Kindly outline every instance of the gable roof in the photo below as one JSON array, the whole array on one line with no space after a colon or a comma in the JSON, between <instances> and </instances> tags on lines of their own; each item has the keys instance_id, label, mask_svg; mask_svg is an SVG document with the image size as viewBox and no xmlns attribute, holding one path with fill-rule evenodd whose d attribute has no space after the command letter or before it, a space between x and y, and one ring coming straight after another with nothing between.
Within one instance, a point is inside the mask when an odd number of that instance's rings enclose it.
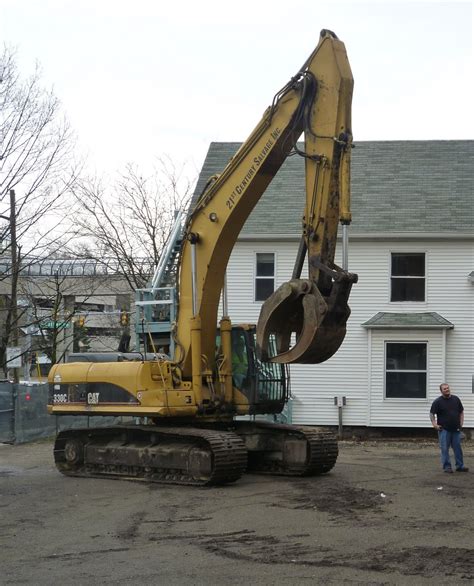
<instances>
[{"instance_id":1,"label":"gable roof","mask_svg":"<svg viewBox=\"0 0 474 586\"><path fill-rule=\"evenodd\" d=\"M410 236L415 235L474 237L474 141L460 140L440 141L377 141L357 142L352 152L352 220L350 235L372 236L393 234ZM302 157L288 157L242 228L241 235L290 235L299 237L304 203L304 163ZM199 177L194 196L194 201L202 191L208 178L215 173L220 173L242 143L233 142L213 142L210 146ZM301 214L293 212L300 206Z\"/></svg>"}]
</instances>

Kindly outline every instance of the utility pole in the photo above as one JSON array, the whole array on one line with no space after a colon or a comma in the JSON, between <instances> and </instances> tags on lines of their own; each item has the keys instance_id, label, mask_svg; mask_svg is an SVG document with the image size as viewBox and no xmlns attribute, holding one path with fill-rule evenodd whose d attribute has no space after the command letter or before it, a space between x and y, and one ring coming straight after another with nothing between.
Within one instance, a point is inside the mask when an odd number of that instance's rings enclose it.
<instances>
[{"instance_id":1,"label":"utility pole","mask_svg":"<svg viewBox=\"0 0 474 586\"><path fill-rule=\"evenodd\" d=\"M10 197L10 219L11 253L11 273L12 277L11 296L11 338L13 346L18 347L19 342L18 329L18 313L17 298L19 267L16 227L16 201L14 189L10 189L9 193ZM19 368L13 368L13 380L15 384L19 382Z\"/></svg>"}]
</instances>

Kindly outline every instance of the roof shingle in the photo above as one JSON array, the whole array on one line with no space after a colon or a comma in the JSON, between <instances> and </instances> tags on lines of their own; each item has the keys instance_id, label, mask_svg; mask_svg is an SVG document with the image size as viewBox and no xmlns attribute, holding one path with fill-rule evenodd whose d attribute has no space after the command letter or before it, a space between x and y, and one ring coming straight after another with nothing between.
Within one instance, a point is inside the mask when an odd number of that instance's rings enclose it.
<instances>
[{"instance_id":1,"label":"roof shingle","mask_svg":"<svg viewBox=\"0 0 474 586\"><path fill-rule=\"evenodd\" d=\"M357 143L352 152L352 216L351 234L398 233L430 233L467 235L472 237L474 229L474 141L461 140L437 141L370 141ZM300 235L301 216L293 211L299 206L303 213L304 195L304 163L302 157L294 156L287 159L249 217L241 234L277 234ZM213 142L210 146L195 191L195 200L201 192L210 175L221 172L241 144L233 142Z\"/></svg>"},{"instance_id":2,"label":"roof shingle","mask_svg":"<svg viewBox=\"0 0 474 586\"><path fill-rule=\"evenodd\" d=\"M449 329L454 328L454 325L436 312L430 312L418 313L414 312L408 313L395 313L380 312L361 325L366 328L401 329L408 329L415 328L422 329L426 328Z\"/></svg>"}]
</instances>

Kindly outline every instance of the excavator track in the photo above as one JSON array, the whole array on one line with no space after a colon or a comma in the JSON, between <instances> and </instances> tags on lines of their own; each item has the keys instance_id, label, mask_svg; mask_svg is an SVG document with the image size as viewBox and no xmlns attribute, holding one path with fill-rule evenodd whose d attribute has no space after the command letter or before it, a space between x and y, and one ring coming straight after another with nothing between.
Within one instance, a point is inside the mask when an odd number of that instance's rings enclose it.
<instances>
[{"instance_id":1,"label":"excavator track","mask_svg":"<svg viewBox=\"0 0 474 586\"><path fill-rule=\"evenodd\" d=\"M54 448L54 455L56 466L61 473L69 476L92 477L102 477L174 484L201 486L226 484L238 480L246 469L247 461L247 452L243 441L233 432L183 427L130 426L61 431L57 436Z\"/></svg>"},{"instance_id":2,"label":"excavator track","mask_svg":"<svg viewBox=\"0 0 474 586\"><path fill-rule=\"evenodd\" d=\"M338 456L338 445L336 436L332 432L320 428L258 422L250 424L243 422L241 426L236 426L236 431L245 442L249 451L248 456L248 471L254 473L293 476L310 476L328 473L334 466Z\"/></svg>"}]
</instances>

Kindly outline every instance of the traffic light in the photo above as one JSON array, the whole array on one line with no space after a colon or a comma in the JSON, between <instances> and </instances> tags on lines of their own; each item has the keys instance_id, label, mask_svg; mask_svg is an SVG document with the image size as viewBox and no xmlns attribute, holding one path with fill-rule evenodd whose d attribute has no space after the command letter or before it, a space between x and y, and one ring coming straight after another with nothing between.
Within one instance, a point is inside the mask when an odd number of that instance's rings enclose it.
<instances>
[{"instance_id":1,"label":"traffic light","mask_svg":"<svg viewBox=\"0 0 474 586\"><path fill-rule=\"evenodd\" d=\"M127 326L129 323L129 315L126 311L122 310L120 314L120 322L122 326Z\"/></svg>"},{"instance_id":2,"label":"traffic light","mask_svg":"<svg viewBox=\"0 0 474 586\"><path fill-rule=\"evenodd\" d=\"M83 328L85 324L85 316L82 316L82 315L77 318L76 323L78 327Z\"/></svg>"}]
</instances>

